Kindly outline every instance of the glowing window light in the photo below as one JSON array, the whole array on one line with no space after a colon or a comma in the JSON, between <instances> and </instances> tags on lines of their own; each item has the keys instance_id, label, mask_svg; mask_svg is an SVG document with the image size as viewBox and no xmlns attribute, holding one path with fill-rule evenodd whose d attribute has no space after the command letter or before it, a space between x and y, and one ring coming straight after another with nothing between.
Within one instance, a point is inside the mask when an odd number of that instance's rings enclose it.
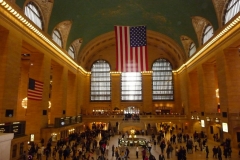
<instances>
[{"instance_id":1,"label":"glowing window light","mask_svg":"<svg viewBox=\"0 0 240 160\"><path fill-rule=\"evenodd\" d=\"M22 101L22 107L25 109L27 109L27 105L28 99L26 96ZM49 101L48 109L49 108L50 110L51 106L51 102Z\"/></svg>"}]
</instances>

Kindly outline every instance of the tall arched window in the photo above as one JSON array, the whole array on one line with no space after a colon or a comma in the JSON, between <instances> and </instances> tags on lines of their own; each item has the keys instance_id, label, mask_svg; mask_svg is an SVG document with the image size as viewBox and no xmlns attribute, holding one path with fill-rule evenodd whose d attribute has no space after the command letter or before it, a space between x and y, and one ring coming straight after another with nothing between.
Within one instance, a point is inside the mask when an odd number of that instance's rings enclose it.
<instances>
[{"instance_id":1,"label":"tall arched window","mask_svg":"<svg viewBox=\"0 0 240 160\"><path fill-rule=\"evenodd\" d=\"M189 51L189 57L191 57L196 51L196 47L194 43L193 42L190 44Z\"/></svg>"},{"instance_id":2,"label":"tall arched window","mask_svg":"<svg viewBox=\"0 0 240 160\"><path fill-rule=\"evenodd\" d=\"M75 51L73 46L71 45L68 50L68 52L69 56L73 58L74 60L75 56Z\"/></svg>"},{"instance_id":3,"label":"tall arched window","mask_svg":"<svg viewBox=\"0 0 240 160\"><path fill-rule=\"evenodd\" d=\"M224 23L225 24L233 18L240 10L240 0L230 0L227 5L225 12Z\"/></svg>"},{"instance_id":4,"label":"tall arched window","mask_svg":"<svg viewBox=\"0 0 240 160\"><path fill-rule=\"evenodd\" d=\"M153 63L152 70L153 71L152 78L152 90L153 100L173 100L174 98L174 91L173 82L172 67L170 63L170 62L165 59L158 59Z\"/></svg>"},{"instance_id":5,"label":"tall arched window","mask_svg":"<svg viewBox=\"0 0 240 160\"><path fill-rule=\"evenodd\" d=\"M25 7L25 15L33 22L42 30L43 30L43 24L42 17L37 7L33 2L29 2Z\"/></svg>"},{"instance_id":6,"label":"tall arched window","mask_svg":"<svg viewBox=\"0 0 240 160\"><path fill-rule=\"evenodd\" d=\"M92 65L91 72L91 101L110 101L111 99L111 83L110 70L110 66L106 61L102 60L98 60Z\"/></svg>"},{"instance_id":7,"label":"tall arched window","mask_svg":"<svg viewBox=\"0 0 240 160\"><path fill-rule=\"evenodd\" d=\"M202 44L205 44L213 35L213 27L211 25L207 25L204 30L203 35L203 39Z\"/></svg>"},{"instance_id":8,"label":"tall arched window","mask_svg":"<svg viewBox=\"0 0 240 160\"><path fill-rule=\"evenodd\" d=\"M56 28L53 32L52 37L53 41L55 41L61 48L62 46L62 38L60 33Z\"/></svg>"},{"instance_id":9,"label":"tall arched window","mask_svg":"<svg viewBox=\"0 0 240 160\"><path fill-rule=\"evenodd\" d=\"M121 75L121 100L125 101L129 100L134 101L142 100L142 77L140 72L122 72Z\"/></svg>"}]
</instances>

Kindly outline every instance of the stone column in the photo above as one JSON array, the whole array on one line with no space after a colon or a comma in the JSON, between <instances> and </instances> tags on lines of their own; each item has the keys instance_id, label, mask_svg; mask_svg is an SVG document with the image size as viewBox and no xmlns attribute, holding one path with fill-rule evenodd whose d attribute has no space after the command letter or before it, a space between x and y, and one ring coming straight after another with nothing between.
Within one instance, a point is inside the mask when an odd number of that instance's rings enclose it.
<instances>
[{"instance_id":1,"label":"stone column","mask_svg":"<svg viewBox=\"0 0 240 160\"><path fill-rule=\"evenodd\" d=\"M112 80L111 89L111 102L112 110L116 107L120 109L120 110L125 108L121 108L121 84L120 86L121 82L121 74L117 73L112 73L111 76L111 82Z\"/></svg>"},{"instance_id":2,"label":"stone column","mask_svg":"<svg viewBox=\"0 0 240 160\"><path fill-rule=\"evenodd\" d=\"M22 56L23 60L21 60L21 73L19 85L18 101L17 114L17 119L21 120L25 120L26 116L26 112L27 110L22 104L23 98L25 102L27 102L27 97L29 76L29 71L31 64L30 58L30 54L26 54ZM27 103L26 103L23 104L27 106Z\"/></svg>"},{"instance_id":3,"label":"stone column","mask_svg":"<svg viewBox=\"0 0 240 160\"><path fill-rule=\"evenodd\" d=\"M52 105L51 110L50 123L53 124L54 124L55 120L55 118L59 118L63 116L64 116L63 112L66 108L67 98L67 70L62 66L56 64L52 64L52 82L51 101Z\"/></svg>"},{"instance_id":4,"label":"stone column","mask_svg":"<svg viewBox=\"0 0 240 160\"><path fill-rule=\"evenodd\" d=\"M189 109L190 111L192 110L188 107L190 107L189 103L190 105L189 98L190 100L189 95L191 95L191 93L189 93L189 87L190 89L189 84L190 83L189 80L187 70L185 70L187 69L183 70L180 74L173 76L178 78L178 81L173 80L175 81L173 82L177 82L174 85L175 88L179 88L178 91L179 89L179 94L181 99L182 111L179 113L182 113L186 115L190 115ZM176 95L176 94L177 93L173 94Z\"/></svg>"},{"instance_id":5,"label":"stone column","mask_svg":"<svg viewBox=\"0 0 240 160\"><path fill-rule=\"evenodd\" d=\"M17 107L18 93L18 89L20 77L20 69L21 53L22 39L17 35L19 34L13 33L11 30L10 32L1 28L0 31L0 48L1 52L0 57L0 70L1 74L0 79L0 102L1 106L0 113L0 121L3 122L15 121L17 113L16 114ZM8 114L6 115L6 110L10 110L14 113Z\"/></svg>"},{"instance_id":6,"label":"stone column","mask_svg":"<svg viewBox=\"0 0 240 160\"><path fill-rule=\"evenodd\" d=\"M199 89L198 78L198 74L196 70L193 71L189 73L188 72L189 78L189 95L188 93L189 97L189 111L192 112L200 112L200 108Z\"/></svg>"},{"instance_id":7,"label":"stone column","mask_svg":"<svg viewBox=\"0 0 240 160\"><path fill-rule=\"evenodd\" d=\"M227 117L221 119L222 122L224 122L228 123L228 133L223 133L224 139L228 137L231 137L231 134L233 134L233 125L234 123L230 121L229 117L231 113L238 113L240 112L239 105L239 100L240 94L239 92L240 84L239 80L240 76L240 69L239 71L240 66L240 62L238 49L230 49L220 52L222 53L217 54L216 62L217 66L217 75L219 83L219 94L220 106L221 112L227 112Z\"/></svg>"},{"instance_id":8,"label":"stone column","mask_svg":"<svg viewBox=\"0 0 240 160\"><path fill-rule=\"evenodd\" d=\"M152 73L142 73L142 97L143 105L141 109L140 107L141 112L148 112L155 113L155 106L153 106L152 101Z\"/></svg>"},{"instance_id":9,"label":"stone column","mask_svg":"<svg viewBox=\"0 0 240 160\"><path fill-rule=\"evenodd\" d=\"M67 93L67 100L66 115L69 116L73 116L77 115L76 108L76 96L77 86L76 75L70 72L68 72L68 76Z\"/></svg>"},{"instance_id":10,"label":"stone column","mask_svg":"<svg viewBox=\"0 0 240 160\"><path fill-rule=\"evenodd\" d=\"M91 86L85 85L90 83L85 81L89 80L87 79L88 76L84 74L80 71L78 69L77 78L77 87L76 85L77 89L77 114L80 114L82 109L83 105L89 105L89 96L86 95L86 90Z\"/></svg>"},{"instance_id":11,"label":"stone column","mask_svg":"<svg viewBox=\"0 0 240 160\"><path fill-rule=\"evenodd\" d=\"M203 80L203 87L204 103L201 111L204 112L213 113L217 111L217 104L216 90L218 87L218 82L216 76L216 69L214 64L210 63L207 63L202 65L202 69L203 73L202 72Z\"/></svg>"},{"instance_id":12,"label":"stone column","mask_svg":"<svg viewBox=\"0 0 240 160\"><path fill-rule=\"evenodd\" d=\"M36 100L28 99L28 103L26 113L26 134L31 135L29 134L34 134L35 136L35 141L40 141L41 129L47 127L48 121L48 119L47 114L43 114L48 110L49 99L50 73L50 58L40 53L35 53L30 55L31 66L29 70L29 78L31 78L37 81L43 82L43 91L42 100Z\"/></svg>"}]
</instances>

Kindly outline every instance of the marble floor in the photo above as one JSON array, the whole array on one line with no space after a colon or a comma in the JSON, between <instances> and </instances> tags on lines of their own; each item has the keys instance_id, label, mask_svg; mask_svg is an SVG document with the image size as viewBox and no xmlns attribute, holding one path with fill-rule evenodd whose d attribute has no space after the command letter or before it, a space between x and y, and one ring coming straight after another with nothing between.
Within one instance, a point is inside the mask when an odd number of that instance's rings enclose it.
<instances>
[{"instance_id":1,"label":"marble floor","mask_svg":"<svg viewBox=\"0 0 240 160\"><path fill-rule=\"evenodd\" d=\"M220 143L209 140L208 140L207 144L209 148L209 158L206 158L206 154L205 151L193 151L193 153L187 153L187 160L201 160L206 159L211 160L215 159L216 160L216 158L213 158L212 149L215 146L219 146ZM156 145L156 148L153 147L151 151L151 152L156 158L156 160L158 160L158 157L161 152L160 149L159 145ZM137 160L135 153L136 149L136 147L128 147L130 151L130 156L129 160ZM232 149L232 158L228 158L226 159L240 160L240 158L238 155L238 150L236 149ZM118 137L120 136L115 136L110 139L110 146L112 146L114 144L116 146L118 142ZM148 142L151 138L151 136L139 136L139 138L145 138ZM111 153L109 153L108 157L107 155L108 160L115 160L115 158L111 157ZM174 154L174 151L171 158L170 156L170 159L177 160L177 158ZM178 143L180 144L176 144L176 145L180 146L184 146L186 149L186 144L184 143ZM141 155L141 150L139 147L139 155L140 155L138 159L142 160ZM166 160L167 158L166 153L164 153L165 157ZM221 158L224 160L227 158L223 157ZM172 147L175 148L175 145ZM221 146L222 150L224 149ZM166 138L168 138L167 135ZM152 146L154 146L153 144Z\"/></svg>"},{"instance_id":2,"label":"marble floor","mask_svg":"<svg viewBox=\"0 0 240 160\"><path fill-rule=\"evenodd\" d=\"M209 158L206 158L206 153L203 151L193 151L193 153L187 153L187 160L201 160L205 159L212 160L218 160L215 158L213 158L212 149L215 146L219 146L219 144L220 143L209 140L208 140L207 144L209 148ZM118 137L119 139L120 135L115 135L115 136L110 138L109 144L110 148L108 155L105 156L106 160L116 160L116 158L111 156L111 146L113 145L116 147L118 144ZM141 156L141 152L142 148L140 146L139 149L139 158L137 159L136 156L136 147L132 146L128 146L130 152L128 160L137 160L142 160ZM223 155L222 159L225 160L231 159L236 160L240 160L240 158L238 155L238 150L234 148L232 150L232 154L231 158L225 158ZM156 160L158 160L158 157L161 152L160 149L159 144L158 146L157 144L155 149L153 144L153 146L151 152L156 158ZM140 136L139 134L138 138L144 138L148 141L150 141L151 137L152 136ZM177 158L174 154L174 152L173 151L173 156L169 158L173 160L177 160ZM176 145L185 147L187 145L184 143L178 143L180 144L176 144ZM97 158L97 156L94 152L93 156L94 160L98 159ZM166 160L167 158L166 153L164 153L165 157ZM169 138L168 135L164 138L168 139ZM42 159L43 160L47 159L43 156ZM51 156L48 160L53 160ZM71 160L70 156L67 160ZM175 145L173 145L173 148L175 148ZM221 146L222 150L224 149ZM58 160L58 156L57 159Z\"/></svg>"}]
</instances>

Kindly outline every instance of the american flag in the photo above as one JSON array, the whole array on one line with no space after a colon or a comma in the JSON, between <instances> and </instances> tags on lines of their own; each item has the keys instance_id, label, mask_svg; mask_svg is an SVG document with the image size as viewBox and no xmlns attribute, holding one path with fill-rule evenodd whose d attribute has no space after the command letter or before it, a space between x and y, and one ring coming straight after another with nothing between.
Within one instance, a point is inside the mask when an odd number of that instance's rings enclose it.
<instances>
[{"instance_id":1,"label":"american flag","mask_svg":"<svg viewBox=\"0 0 240 160\"><path fill-rule=\"evenodd\" d=\"M147 49L146 32L146 26L115 26L114 29L115 29L116 45L116 60L117 58L116 66L116 70L120 72L136 72L147 71L148 69Z\"/></svg>"},{"instance_id":2,"label":"american flag","mask_svg":"<svg viewBox=\"0 0 240 160\"><path fill-rule=\"evenodd\" d=\"M43 86L43 82L37 81L33 79L29 78L28 89L28 99L35 100L42 100Z\"/></svg>"}]
</instances>

